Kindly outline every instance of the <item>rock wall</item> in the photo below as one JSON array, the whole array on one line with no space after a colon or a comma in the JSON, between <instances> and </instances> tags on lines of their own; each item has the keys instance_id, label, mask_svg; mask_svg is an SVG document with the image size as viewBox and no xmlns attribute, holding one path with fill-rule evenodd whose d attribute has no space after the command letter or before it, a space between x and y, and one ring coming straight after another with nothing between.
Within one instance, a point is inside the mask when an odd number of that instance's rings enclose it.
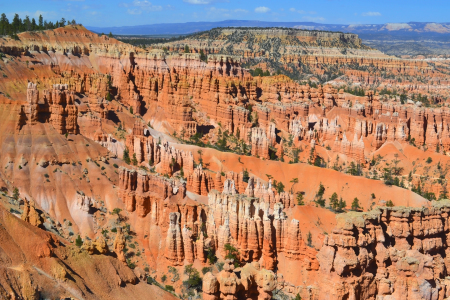
<instances>
[{"instance_id":1,"label":"rock wall","mask_svg":"<svg viewBox=\"0 0 450 300\"><path fill-rule=\"evenodd\" d=\"M442 200L426 208L412 208L398 207L392 208L380 207L366 213L348 213L337 216L338 225L325 240L323 246L317 255L320 266L320 278L317 299L443 299L450 296L450 283L447 278L449 270L448 253L448 244L450 201Z\"/></svg>"},{"instance_id":2,"label":"rock wall","mask_svg":"<svg viewBox=\"0 0 450 300\"><path fill-rule=\"evenodd\" d=\"M74 92L68 90L68 85L54 85L51 90L44 90L44 95L43 99L39 99L39 92L35 84L29 82L27 90L27 104L21 106L19 118L16 127L19 131L25 124L33 125L37 122L45 123L49 123L61 134L78 134L79 130L77 120L78 111L77 107L74 103Z\"/></svg>"},{"instance_id":3,"label":"rock wall","mask_svg":"<svg viewBox=\"0 0 450 300\"><path fill-rule=\"evenodd\" d=\"M287 217L283 210L294 206L294 198L292 194L285 193L275 194L270 184L267 188L259 182L254 187L254 181L251 177L244 194L239 194L232 179L225 179L223 193L216 190L208 191L208 205L194 204L187 206L183 204L186 190L183 183L165 179L156 175L148 175L141 171L135 171L122 168L120 174L119 196L125 204L128 211L137 213L139 217L144 218L150 213L153 224L167 229L164 255L172 265L181 265L185 260L191 263L196 259L206 264L206 252L211 249L223 257L225 256L224 248L225 244L232 244L239 250L241 262L260 262L265 269L276 270L277 256L284 252L288 259L303 261L309 270L318 268L314 250L306 246L302 238L298 220L288 221ZM205 190L198 183L194 183L194 193L203 194ZM165 207L166 198L170 200L169 212ZM236 177L243 176L229 173L228 177ZM203 171L199 167L194 173Z\"/></svg>"},{"instance_id":4,"label":"rock wall","mask_svg":"<svg viewBox=\"0 0 450 300\"><path fill-rule=\"evenodd\" d=\"M233 264L233 260L226 260L221 272L215 276L210 272L206 274L203 279L203 299L207 300L230 299L249 299L268 300L272 299L273 291L277 286L277 281L274 273L260 267L259 263L246 264L243 268L239 270L239 276L234 272L235 268Z\"/></svg>"},{"instance_id":5,"label":"rock wall","mask_svg":"<svg viewBox=\"0 0 450 300\"><path fill-rule=\"evenodd\" d=\"M3 52L15 55L30 52L46 67L59 68L53 75L41 79L41 85L53 88L44 95L44 103L39 104L39 93L36 86L30 85L27 94L28 104L22 108L18 128L29 122L44 120L49 122L62 133L78 133L77 118L77 106L73 105L73 92L84 93L92 99L105 98L109 95L135 114L143 116L159 129L177 133L180 137L188 138L197 132L199 123L216 126L219 122L223 130L228 131L252 146L252 154L264 158L269 158L268 147L278 147L275 132L282 131L291 133L297 141L314 139L318 144L329 140L334 151L361 162L386 142L397 141L401 142L414 140L415 144L450 151L449 109L445 107L436 109L422 107L420 103L409 102L405 104L384 100L377 94L369 91L361 98L337 90L330 85L313 88L307 85L299 85L283 75L253 78L241 65L242 59L237 56L213 54L209 55L207 64L201 60L198 54L165 53L158 50L147 51L124 44L112 39L97 36L81 28L51 31L55 38L70 37L79 41L77 46L45 40L39 33L32 38L25 33L20 41L5 40L0 43ZM411 69L426 70L426 66L413 61L407 62L386 57L385 66L405 71ZM140 161L150 161L150 141L127 141L128 149L136 142L142 149L135 149ZM92 110L105 114L100 104L93 102L89 104ZM57 60L67 54L72 60L77 62L76 68L65 59ZM356 59L359 64L372 64L369 58ZM344 63L351 64L356 58L338 58ZM36 73L42 67L35 64ZM86 61L87 54L94 63ZM349 144L347 139L354 139ZM166 168L168 175L171 168Z\"/></svg>"}]
</instances>

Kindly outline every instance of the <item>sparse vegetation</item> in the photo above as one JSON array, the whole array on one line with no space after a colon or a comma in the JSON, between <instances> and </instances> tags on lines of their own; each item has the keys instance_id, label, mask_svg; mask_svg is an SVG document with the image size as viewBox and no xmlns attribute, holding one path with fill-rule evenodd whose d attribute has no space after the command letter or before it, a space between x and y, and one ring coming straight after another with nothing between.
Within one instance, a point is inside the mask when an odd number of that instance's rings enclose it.
<instances>
[{"instance_id":1,"label":"sparse vegetation","mask_svg":"<svg viewBox=\"0 0 450 300\"><path fill-rule=\"evenodd\" d=\"M83 245L83 241L81 237L80 236L79 234L76 240L75 239L75 244L77 247L81 247Z\"/></svg>"},{"instance_id":2,"label":"sparse vegetation","mask_svg":"<svg viewBox=\"0 0 450 300\"><path fill-rule=\"evenodd\" d=\"M357 210L361 209L359 202L359 199L356 197L355 197L351 205L351 209L354 211L358 211Z\"/></svg>"},{"instance_id":3,"label":"sparse vegetation","mask_svg":"<svg viewBox=\"0 0 450 300\"><path fill-rule=\"evenodd\" d=\"M312 235L310 231L309 231L307 235L307 245L310 247L312 247Z\"/></svg>"},{"instance_id":4,"label":"sparse vegetation","mask_svg":"<svg viewBox=\"0 0 450 300\"><path fill-rule=\"evenodd\" d=\"M129 151L127 147L126 146L123 152L123 161L128 164L132 163L131 162L130 156L129 155Z\"/></svg>"}]
</instances>

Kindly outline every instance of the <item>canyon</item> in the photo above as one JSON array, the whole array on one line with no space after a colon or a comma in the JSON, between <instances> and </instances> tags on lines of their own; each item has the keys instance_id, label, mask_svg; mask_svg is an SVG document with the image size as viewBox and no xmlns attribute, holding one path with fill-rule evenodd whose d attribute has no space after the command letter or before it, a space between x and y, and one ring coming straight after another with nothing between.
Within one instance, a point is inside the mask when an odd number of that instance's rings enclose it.
<instances>
[{"instance_id":1,"label":"canyon","mask_svg":"<svg viewBox=\"0 0 450 300\"><path fill-rule=\"evenodd\" d=\"M191 40L145 49L122 43L111 37L90 32L80 25L70 25L52 30L20 33L17 39L0 39L0 141L1 236L8 242L0 244L3 264L0 279L0 295L5 298L69 297L87 299L138 299L154 295L155 299L189 298L218 299L325 299L443 299L450 296L447 262L450 203L447 199L450 141L450 109L446 99L445 62L439 71L427 61L393 58L364 45L356 34L269 29L218 29L192 36ZM442 81L427 92L435 100L427 103L409 97L424 87L411 86L406 98L386 94L386 75L377 90L361 84L362 93L356 96L338 84L350 76L356 82L373 81L373 73L351 68L354 63L398 76ZM305 83L283 75L253 76L247 67L258 55L277 65L307 65L319 75L322 69L346 68L341 75L321 84ZM264 49L267 37L274 43ZM234 49L226 47L231 40Z\"/></svg>"}]
</instances>

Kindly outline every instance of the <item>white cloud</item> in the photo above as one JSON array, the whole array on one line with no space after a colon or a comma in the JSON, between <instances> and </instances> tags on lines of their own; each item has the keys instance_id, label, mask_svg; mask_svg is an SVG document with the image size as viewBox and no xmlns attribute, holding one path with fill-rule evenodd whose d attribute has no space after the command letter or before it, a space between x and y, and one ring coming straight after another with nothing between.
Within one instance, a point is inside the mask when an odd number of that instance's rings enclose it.
<instances>
[{"instance_id":1,"label":"white cloud","mask_svg":"<svg viewBox=\"0 0 450 300\"><path fill-rule=\"evenodd\" d=\"M294 8L293 8L288 9L292 12L293 12L301 14L305 14L306 12L302 10L298 10Z\"/></svg>"},{"instance_id":2,"label":"white cloud","mask_svg":"<svg viewBox=\"0 0 450 300\"><path fill-rule=\"evenodd\" d=\"M381 13L377 12L366 12L361 14L363 15L361 16L381 16Z\"/></svg>"},{"instance_id":3,"label":"white cloud","mask_svg":"<svg viewBox=\"0 0 450 300\"><path fill-rule=\"evenodd\" d=\"M271 10L267 7L261 6L263 7L259 7L255 8L255 12L258 13L266 13L270 11Z\"/></svg>"},{"instance_id":4,"label":"white cloud","mask_svg":"<svg viewBox=\"0 0 450 300\"><path fill-rule=\"evenodd\" d=\"M321 17L313 17L309 16L306 16L302 17L303 20L313 22L321 22L325 21L325 18Z\"/></svg>"},{"instance_id":5,"label":"white cloud","mask_svg":"<svg viewBox=\"0 0 450 300\"><path fill-rule=\"evenodd\" d=\"M188 3L193 4L197 4L195 5L201 4L199 5L209 4L214 1L212 0L184 0L182 1Z\"/></svg>"},{"instance_id":6,"label":"white cloud","mask_svg":"<svg viewBox=\"0 0 450 300\"><path fill-rule=\"evenodd\" d=\"M152 3L146 0L134 0L133 2L133 6L135 6L147 11L158 11L162 10L162 6L156 5L152 5Z\"/></svg>"},{"instance_id":7,"label":"white cloud","mask_svg":"<svg viewBox=\"0 0 450 300\"><path fill-rule=\"evenodd\" d=\"M154 5L150 2L146 0L135 0L131 3L120 3L119 6L125 7L129 7L128 11L127 9L128 14L137 15L139 15L143 13L141 12L159 11L163 10L163 7L159 5Z\"/></svg>"},{"instance_id":8,"label":"white cloud","mask_svg":"<svg viewBox=\"0 0 450 300\"><path fill-rule=\"evenodd\" d=\"M230 12L239 13L248 13L248 11L244 9L229 9L221 8L212 7L205 9L210 12L226 13Z\"/></svg>"},{"instance_id":9,"label":"white cloud","mask_svg":"<svg viewBox=\"0 0 450 300\"><path fill-rule=\"evenodd\" d=\"M129 9L127 10L128 14L135 15L140 15L142 12L142 10L136 9Z\"/></svg>"},{"instance_id":10,"label":"white cloud","mask_svg":"<svg viewBox=\"0 0 450 300\"><path fill-rule=\"evenodd\" d=\"M248 11L244 9L227 9L223 8L209 7L211 8L206 8L206 9L208 16L212 17L216 17L220 16L228 18L232 17L235 14L243 14L248 13Z\"/></svg>"}]
</instances>

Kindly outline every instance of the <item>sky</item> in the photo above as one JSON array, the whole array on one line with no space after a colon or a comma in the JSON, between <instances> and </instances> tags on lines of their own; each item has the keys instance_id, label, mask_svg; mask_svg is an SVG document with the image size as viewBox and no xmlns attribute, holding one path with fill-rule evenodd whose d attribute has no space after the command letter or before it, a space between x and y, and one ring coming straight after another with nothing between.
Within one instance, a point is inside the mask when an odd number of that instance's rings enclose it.
<instances>
[{"instance_id":1,"label":"sky","mask_svg":"<svg viewBox=\"0 0 450 300\"><path fill-rule=\"evenodd\" d=\"M301 22L313 22L329 24L370 24L397 23L414 21L419 22L450 22L450 0L334 0L288 0L157 0L16 0L12 1L0 0L0 13L5 13L10 21L16 12L23 19L26 15L37 18L41 13L48 21L56 21L63 17L67 20L75 19L79 23L88 26L104 27L111 26L126 26L165 23L234 20L290 21Z\"/></svg>"}]
</instances>

